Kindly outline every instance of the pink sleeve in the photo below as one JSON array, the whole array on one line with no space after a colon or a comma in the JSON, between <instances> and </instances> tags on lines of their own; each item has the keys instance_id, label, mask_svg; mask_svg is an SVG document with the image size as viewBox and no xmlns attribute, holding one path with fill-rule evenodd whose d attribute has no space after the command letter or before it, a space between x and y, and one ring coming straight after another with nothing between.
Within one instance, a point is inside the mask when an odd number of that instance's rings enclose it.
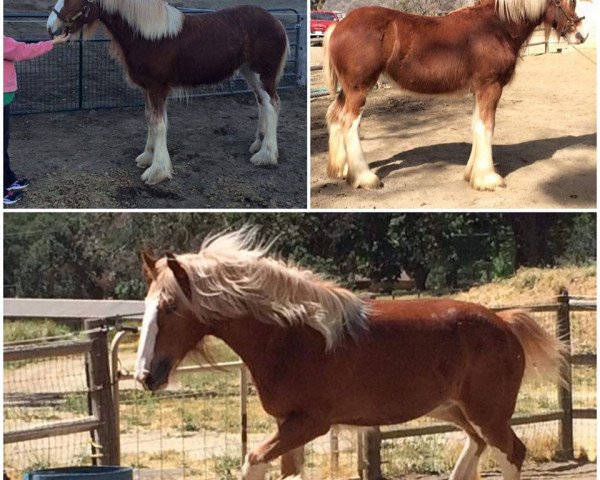
<instances>
[{"instance_id":1,"label":"pink sleeve","mask_svg":"<svg viewBox=\"0 0 600 480\"><path fill-rule=\"evenodd\" d=\"M51 40L30 44L19 42L9 37L4 36L4 60L13 61L11 62L32 59L50 52L53 48L53 43Z\"/></svg>"}]
</instances>

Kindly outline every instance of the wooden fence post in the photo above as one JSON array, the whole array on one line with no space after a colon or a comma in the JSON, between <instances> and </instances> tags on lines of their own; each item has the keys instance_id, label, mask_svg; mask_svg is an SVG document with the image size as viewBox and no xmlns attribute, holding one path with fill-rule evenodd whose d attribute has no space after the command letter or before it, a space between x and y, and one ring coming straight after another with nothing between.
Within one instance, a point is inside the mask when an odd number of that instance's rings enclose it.
<instances>
[{"instance_id":1,"label":"wooden fence post","mask_svg":"<svg viewBox=\"0 0 600 480\"><path fill-rule=\"evenodd\" d=\"M330 464L331 468L330 473L330 478L332 479L336 478L336 475L339 469L339 443L338 430L335 428L330 428Z\"/></svg>"},{"instance_id":2,"label":"wooden fence post","mask_svg":"<svg viewBox=\"0 0 600 480\"><path fill-rule=\"evenodd\" d=\"M365 454L366 460L364 480L382 480L381 465L381 436L379 427L375 427L367 430L365 437Z\"/></svg>"},{"instance_id":3,"label":"wooden fence post","mask_svg":"<svg viewBox=\"0 0 600 480\"><path fill-rule=\"evenodd\" d=\"M559 293L558 299L559 305L557 312L557 335L564 343L567 349L567 364L561 373L561 377L565 379L566 385L560 384L558 388L558 403L562 416L559 427L559 454L562 458L570 460L574 458L573 433L573 416L572 393L571 358L571 339L569 294L567 290L562 288Z\"/></svg>"},{"instance_id":4,"label":"wooden fence post","mask_svg":"<svg viewBox=\"0 0 600 480\"><path fill-rule=\"evenodd\" d=\"M116 465L120 464L119 453L119 433L116 429L109 362L107 333L105 320L99 319L91 319L84 322L85 330L92 330L88 335L92 342L91 351L86 357L86 364L91 412L102 424L93 432L94 443L101 447L97 458L100 465Z\"/></svg>"}]
</instances>

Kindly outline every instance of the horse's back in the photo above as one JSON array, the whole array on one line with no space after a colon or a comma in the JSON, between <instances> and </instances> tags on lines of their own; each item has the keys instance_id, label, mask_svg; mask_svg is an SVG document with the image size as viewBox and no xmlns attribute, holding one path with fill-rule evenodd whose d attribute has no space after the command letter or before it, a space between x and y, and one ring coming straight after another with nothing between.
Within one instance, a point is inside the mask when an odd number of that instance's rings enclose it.
<instances>
[{"instance_id":1,"label":"horse's back","mask_svg":"<svg viewBox=\"0 0 600 480\"><path fill-rule=\"evenodd\" d=\"M472 91L487 78L479 78L478 73L483 65L489 63L490 50L498 53L494 56L495 68L509 81L514 71L514 58L509 55L504 63L498 58L506 49L501 48L510 41L506 30L498 18L491 3L484 3L461 9L446 15L437 17L414 15L383 7L365 7L354 10L338 25L331 36L330 48L332 61L343 85L345 74L348 74L346 85L354 84L353 79L363 76L373 79L385 72L401 89L421 94L443 94Z\"/></svg>"},{"instance_id":2,"label":"horse's back","mask_svg":"<svg viewBox=\"0 0 600 480\"><path fill-rule=\"evenodd\" d=\"M201 15L186 15L183 26L184 33L178 57L179 70L187 74L187 78L181 78L181 84L213 83L228 78L243 64L257 63L257 59L261 59L260 65L265 71L277 68L286 49L287 37L284 27L274 16L262 8L248 5L228 8Z\"/></svg>"}]
</instances>

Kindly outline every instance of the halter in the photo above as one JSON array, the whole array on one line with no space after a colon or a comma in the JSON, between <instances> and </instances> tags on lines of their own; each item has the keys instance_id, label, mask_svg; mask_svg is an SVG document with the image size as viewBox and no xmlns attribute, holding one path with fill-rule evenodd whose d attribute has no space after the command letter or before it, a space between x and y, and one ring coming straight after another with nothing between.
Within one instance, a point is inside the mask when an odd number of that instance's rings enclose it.
<instances>
[{"instance_id":1,"label":"halter","mask_svg":"<svg viewBox=\"0 0 600 480\"><path fill-rule=\"evenodd\" d=\"M563 13L567 21L567 27L572 27L581 21L585 19L585 16L579 17L571 17L566 11L562 5L562 0L555 0L556 12L557 12L555 21L558 26L558 20L557 22L559 9ZM566 29L566 28L561 32L561 36Z\"/></svg>"},{"instance_id":2,"label":"halter","mask_svg":"<svg viewBox=\"0 0 600 480\"><path fill-rule=\"evenodd\" d=\"M64 15L60 12L53 8L52 10L57 16L65 25L68 30L75 22L79 17L83 16L84 19L87 19L91 9L91 6L98 0L85 0L82 10L77 13L69 18Z\"/></svg>"}]
</instances>

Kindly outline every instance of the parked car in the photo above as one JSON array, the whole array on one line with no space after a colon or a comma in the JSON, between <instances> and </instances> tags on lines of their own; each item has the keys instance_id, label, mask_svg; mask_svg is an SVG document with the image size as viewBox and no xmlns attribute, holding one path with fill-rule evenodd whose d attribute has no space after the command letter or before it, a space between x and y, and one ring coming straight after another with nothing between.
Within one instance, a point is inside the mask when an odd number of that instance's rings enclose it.
<instances>
[{"instance_id":1,"label":"parked car","mask_svg":"<svg viewBox=\"0 0 600 480\"><path fill-rule=\"evenodd\" d=\"M318 39L322 37L327 29L331 24L339 21L339 18L336 12L330 11L311 11L310 29L311 33L311 38Z\"/></svg>"}]
</instances>

